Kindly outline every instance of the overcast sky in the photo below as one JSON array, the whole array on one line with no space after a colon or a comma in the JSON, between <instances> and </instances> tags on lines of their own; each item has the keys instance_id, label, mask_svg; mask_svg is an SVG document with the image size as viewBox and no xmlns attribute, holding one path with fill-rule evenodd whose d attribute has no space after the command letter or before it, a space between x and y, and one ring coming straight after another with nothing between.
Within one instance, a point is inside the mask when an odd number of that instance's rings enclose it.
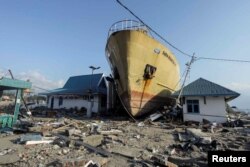
<instances>
[{"instance_id":1,"label":"overcast sky","mask_svg":"<svg viewBox=\"0 0 250 167\"><path fill-rule=\"evenodd\" d=\"M0 0L0 75L6 75L8 69L11 69L16 76L24 79L28 78L32 81L34 85L48 89L51 89L63 86L69 76L86 74L90 73L89 65L99 66L102 68L97 72L111 73L105 57L105 46L109 27L116 21L124 19L136 19L113 0L21 0ZM250 60L250 30L250 1L246 0L212 0L208 1L192 0L120 0L160 34L173 44L187 53L205 57L236 59ZM241 96L232 102L231 105L236 105L240 108L250 108L250 79L249 75L250 67L249 63L222 62L217 61L199 60L193 64L190 75L188 79L189 83L201 77L241 93ZM185 63L189 61L189 58L181 54L172 48L168 46L171 51L175 54L180 64L182 73L184 71Z\"/></svg>"}]
</instances>

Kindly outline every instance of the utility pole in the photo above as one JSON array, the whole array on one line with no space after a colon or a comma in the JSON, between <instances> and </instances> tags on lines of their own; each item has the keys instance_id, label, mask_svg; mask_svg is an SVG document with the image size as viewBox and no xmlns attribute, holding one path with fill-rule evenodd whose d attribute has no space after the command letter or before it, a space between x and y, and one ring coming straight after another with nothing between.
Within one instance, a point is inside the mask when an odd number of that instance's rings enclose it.
<instances>
[{"instance_id":1,"label":"utility pole","mask_svg":"<svg viewBox=\"0 0 250 167\"><path fill-rule=\"evenodd\" d=\"M194 55L196 54L194 52L193 55L190 61L191 62L189 62L185 65L187 65L187 70L185 75L184 80L181 87L180 92L177 99L176 104L176 108L177 106L180 102L181 94L182 96L183 89L185 85L186 80L189 73L190 73L191 65L195 62L196 58Z\"/></svg>"},{"instance_id":2,"label":"utility pole","mask_svg":"<svg viewBox=\"0 0 250 167\"><path fill-rule=\"evenodd\" d=\"M92 114L93 103L93 99L91 99L93 94L92 85L92 83L94 71L100 69L100 67L89 66L90 69L92 70L90 82L89 97L89 106L87 112L87 117L90 118Z\"/></svg>"}]
</instances>

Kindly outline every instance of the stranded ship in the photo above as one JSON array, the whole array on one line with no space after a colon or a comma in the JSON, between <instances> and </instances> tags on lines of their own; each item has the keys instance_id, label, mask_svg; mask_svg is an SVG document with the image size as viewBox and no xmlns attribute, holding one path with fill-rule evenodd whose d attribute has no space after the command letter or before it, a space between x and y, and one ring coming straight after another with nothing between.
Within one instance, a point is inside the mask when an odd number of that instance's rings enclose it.
<instances>
[{"instance_id":1,"label":"stranded ship","mask_svg":"<svg viewBox=\"0 0 250 167\"><path fill-rule=\"evenodd\" d=\"M125 109L133 116L140 116L156 109L163 105L170 105L174 103L174 99L169 95L173 92L180 88L178 84L180 78L179 69L179 65L175 57L171 52L171 51L152 36L150 30L140 22L131 20L123 20L113 24L109 30L107 42L105 52L106 50L106 56L110 65L112 73L117 89L118 94Z\"/></svg>"}]
</instances>

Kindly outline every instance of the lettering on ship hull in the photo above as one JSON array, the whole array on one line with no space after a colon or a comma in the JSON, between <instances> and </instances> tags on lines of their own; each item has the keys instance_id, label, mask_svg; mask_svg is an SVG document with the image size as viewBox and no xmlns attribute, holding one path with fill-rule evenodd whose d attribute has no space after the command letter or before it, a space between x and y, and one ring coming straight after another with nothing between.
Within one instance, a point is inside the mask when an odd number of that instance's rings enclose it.
<instances>
[{"instance_id":1,"label":"lettering on ship hull","mask_svg":"<svg viewBox=\"0 0 250 167\"><path fill-rule=\"evenodd\" d=\"M172 57L171 57L166 53L168 52L163 51L163 55L169 59L171 63L175 65L176 67L176 64L174 60L173 61Z\"/></svg>"}]
</instances>

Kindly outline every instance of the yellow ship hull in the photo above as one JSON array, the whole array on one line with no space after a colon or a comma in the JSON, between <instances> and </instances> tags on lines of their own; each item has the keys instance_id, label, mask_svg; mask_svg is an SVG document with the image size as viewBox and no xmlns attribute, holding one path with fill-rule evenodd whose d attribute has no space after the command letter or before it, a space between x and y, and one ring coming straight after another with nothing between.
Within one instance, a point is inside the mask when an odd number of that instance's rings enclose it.
<instances>
[{"instance_id":1,"label":"yellow ship hull","mask_svg":"<svg viewBox=\"0 0 250 167\"><path fill-rule=\"evenodd\" d=\"M174 55L162 44L148 35L145 31L139 30L121 30L113 33L109 36L106 47L106 55L111 67L117 88L118 94L125 108L134 116L140 116L158 108L163 105L169 105L175 101L170 97L171 93L179 88L178 82L180 78L179 71L179 65Z\"/></svg>"}]
</instances>

